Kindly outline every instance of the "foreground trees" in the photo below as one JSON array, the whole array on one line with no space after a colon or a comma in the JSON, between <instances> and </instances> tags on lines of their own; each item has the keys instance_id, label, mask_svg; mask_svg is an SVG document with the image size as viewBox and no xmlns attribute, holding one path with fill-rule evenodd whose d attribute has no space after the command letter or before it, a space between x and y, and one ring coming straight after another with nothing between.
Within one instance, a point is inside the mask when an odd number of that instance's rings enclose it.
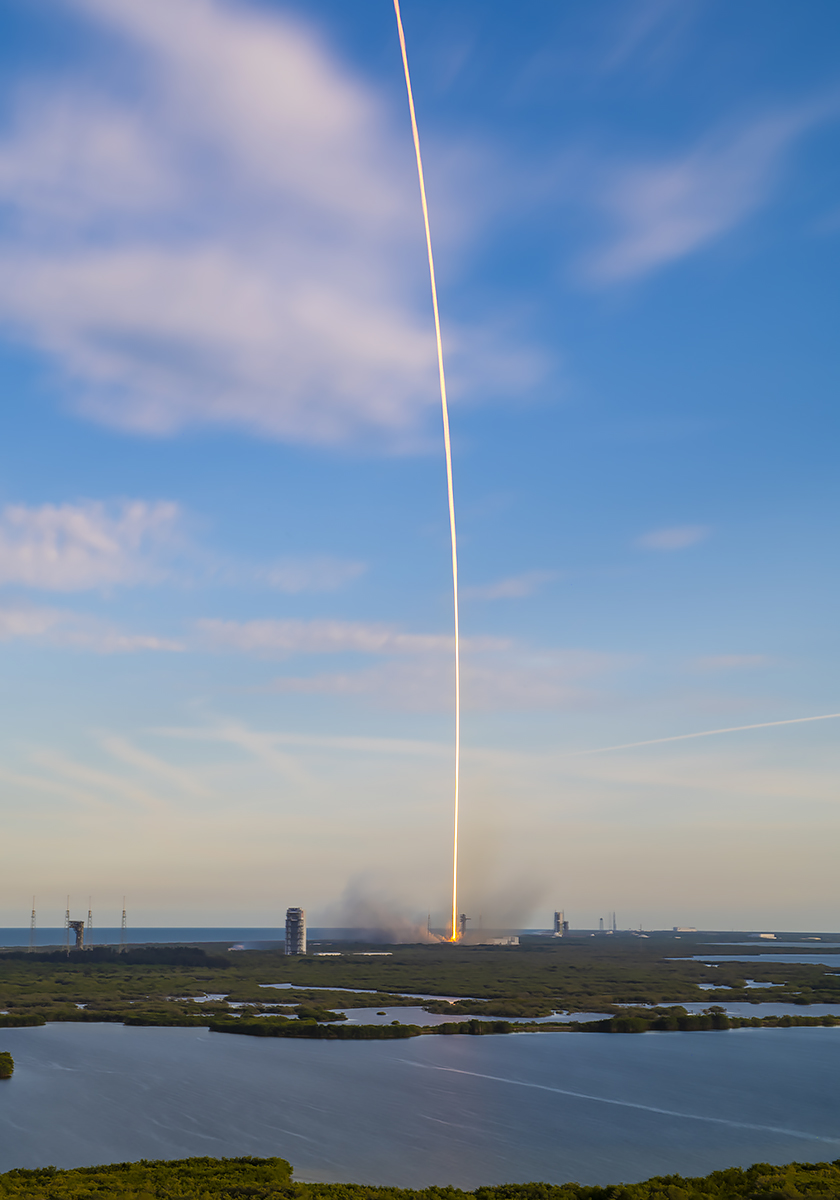
<instances>
[{"instance_id":1,"label":"foreground trees","mask_svg":"<svg viewBox=\"0 0 840 1200\"><path fill-rule=\"evenodd\" d=\"M0 1196L5 1200L88 1200L95 1196L126 1197L162 1200L333 1200L741 1200L792 1200L803 1196L816 1200L836 1200L840 1195L840 1162L776 1166L760 1163L746 1169L732 1168L711 1173L705 1177L686 1178L676 1175L657 1177L638 1183L593 1187L570 1183L559 1185L532 1183L479 1187L472 1193L445 1186L416 1190L343 1184L293 1183L291 1164L280 1158L244 1158L225 1159L195 1158L166 1162L144 1161L58 1171L53 1166L38 1170L14 1170L0 1176Z\"/></svg>"}]
</instances>

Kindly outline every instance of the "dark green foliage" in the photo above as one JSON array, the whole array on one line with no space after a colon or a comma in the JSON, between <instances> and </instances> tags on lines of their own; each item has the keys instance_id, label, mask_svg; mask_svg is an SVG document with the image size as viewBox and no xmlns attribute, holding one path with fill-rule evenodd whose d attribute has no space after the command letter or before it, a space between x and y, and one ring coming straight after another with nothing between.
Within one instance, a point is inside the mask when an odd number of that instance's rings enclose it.
<instances>
[{"instance_id":1,"label":"dark green foliage","mask_svg":"<svg viewBox=\"0 0 840 1200\"><path fill-rule=\"evenodd\" d=\"M38 1014L16 1013L2 1013L0 1016L0 1026L5 1028L14 1027L41 1026L46 1023L45 1018Z\"/></svg>"},{"instance_id":2,"label":"dark green foliage","mask_svg":"<svg viewBox=\"0 0 840 1200\"><path fill-rule=\"evenodd\" d=\"M20 960L31 963L71 962L85 966L94 964L111 963L124 967L139 965L155 965L209 967L226 970L231 966L230 960L220 955L213 955L198 947L184 946L147 946L121 952L117 949L106 946L93 946L82 950L35 952L17 950L4 952L0 957L0 963L11 960Z\"/></svg>"},{"instance_id":3,"label":"dark green foliage","mask_svg":"<svg viewBox=\"0 0 840 1200\"><path fill-rule=\"evenodd\" d=\"M14 1062L12 1056L9 1052L0 1052L0 1079L10 1079L14 1070Z\"/></svg>"},{"instance_id":4,"label":"dark green foliage","mask_svg":"<svg viewBox=\"0 0 840 1200\"><path fill-rule=\"evenodd\" d=\"M187 1200L268 1200L283 1195L291 1180L291 1166L281 1158L258 1159L246 1157L227 1159L197 1158L169 1161L146 1161L63 1170L51 1167L35 1170L14 1170L0 1176L0 1197L45 1200L119 1200L159 1197L164 1200L183 1197Z\"/></svg>"},{"instance_id":5,"label":"dark green foliage","mask_svg":"<svg viewBox=\"0 0 840 1200\"><path fill-rule=\"evenodd\" d=\"M818 1017L782 1015L758 1018L728 1016L719 1006L713 1006L699 1014L689 1014L681 1005L665 1009L660 1008L645 1012L633 1012L590 1022L569 1022L567 1027L577 1032L638 1033L653 1031L688 1031L725 1030L743 1028L785 1028L807 1026L832 1026L840 1024L840 1017L829 1015Z\"/></svg>"},{"instance_id":6,"label":"dark green foliage","mask_svg":"<svg viewBox=\"0 0 840 1200\"><path fill-rule=\"evenodd\" d=\"M472 1035L495 1034L506 1034L514 1031L517 1026L505 1021L494 1021L490 1022L473 1019L465 1022L447 1022L431 1027L427 1027L425 1031L438 1034L463 1034Z\"/></svg>"},{"instance_id":7,"label":"dark green foliage","mask_svg":"<svg viewBox=\"0 0 840 1200\"><path fill-rule=\"evenodd\" d=\"M287 1021L281 1018L274 1018L250 1020L246 1018L234 1020L210 1021L209 1026L212 1032L240 1034L261 1037L301 1038L335 1040L383 1040L418 1036L423 1031L419 1026L398 1024L384 1025L330 1025L307 1021Z\"/></svg>"},{"instance_id":8,"label":"dark green foliage","mask_svg":"<svg viewBox=\"0 0 840 1200\"><path fill-rule=\"evenodd\" d=\"M192 1158L167 1162L144 1161L66 1170L14 1170L0 1176L0 1200L258 1200L800 1200L840 1200L840 1160L831 1163L774 1165L757 1164L747 1169L731 1168L693 1179L674 1175L657 1177L638 1183L601 1186L532 1183L479 1187L473 1193L450 1187L433 1187L417 1190L347 1184L292 1183L290 1165L283 1159L236 1158L232 1159Z\"/></svg>"},{"instance_id":9,"label":"dark green foliage","mask_svg":"<svg viewBox=\"0 0 840 1200\"><path fill-rule=\"evenodd\" d=\"M506 1000L477 1001L468 999L453 1002L445 1001L430 1001L422 1005L424 1011L437 1015L458 1015L529 1018L550 1016L554 1006L548 1001L533 1001L521 998Z\"/></svg>"},{"instance_id":10,"label":"dark green foliage","mask_svg":"<svg viewBox=\"0 0 840 1200\"><path fill-rule=\"evenodd\" d=\"M298 1018L302 1020L313 1020L317 1022L331 1022L345 1020L347 1019L346 1014L342 1013L337 1013L320 1007L303 1005L298 1005L295 1010Z\"/></svg>"}]
</instances>

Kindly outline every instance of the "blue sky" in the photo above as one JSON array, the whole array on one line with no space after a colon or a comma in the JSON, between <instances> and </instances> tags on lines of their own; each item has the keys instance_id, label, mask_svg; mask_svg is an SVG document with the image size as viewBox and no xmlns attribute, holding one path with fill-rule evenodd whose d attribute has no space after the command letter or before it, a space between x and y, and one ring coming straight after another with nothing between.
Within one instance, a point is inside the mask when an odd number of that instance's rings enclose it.
<instances>
[{"instance_id":1,"label":"blue sky","mask_svg":"<svg viewBox=\"0 0 840 1200\"><path fill-rule=\"evenodd\" d=\"M67 891L112 924L125 892L135 923L274 924L287 904L304 904L315 923L347 922L383 908L405 920L445 920L449 864L452 714L451 611L446 494L423 234L393 9L385 0L288 4L265 0L9 0L0 19L0 377L5 435L0 443L0 686L4 712L0 781L6 831L0 921L21 924L34 891L46 924L61 917ZM582 926L615 908L621 925L836 928L837 722L821 721L594 754L583 750L837 711L837 287L840 232L838 6L829 0L798 6L773 0L523 3L405 0L403 12L425 158L449 378L461 568L464 652L463 905L488 921L545 925L556 906Z\"/></svg>"}]
</instances>

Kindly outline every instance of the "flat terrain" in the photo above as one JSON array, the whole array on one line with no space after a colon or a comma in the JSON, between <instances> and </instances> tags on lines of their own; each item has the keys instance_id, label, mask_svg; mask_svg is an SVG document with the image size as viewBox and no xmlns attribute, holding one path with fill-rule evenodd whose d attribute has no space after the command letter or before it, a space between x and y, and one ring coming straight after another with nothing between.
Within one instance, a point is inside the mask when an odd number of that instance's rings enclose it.
<instances>
[{"instance_id":1,"label":"flat terrain","mask_svg":"<svg viewBox=\"0 0 840 1200\"><path fill-rule=\"evenodd\" d=\"M201 1021L231 1013L230 1001L242 1006L245 1012L272 1012L295 1017L300 1006L317 1010L417 1004L408 994L466 998L453 1005L446 1000L426 1002L429 1011L451 1013L453 1017L538 1017L557 1011L614 1013L619 1006L736 1002L840 1003L840 952L835 965L761 961L687 962L692 954L791 953L769 941L738 947L744 935L662 934L642 938L629 934L561 938L525 937L517 948L442 944L395 946L388 957L364 957L360 943L324 944L317 949L342 952L336 956L287 958L279 951L227 951L223 948L136 948L121 955L99 948L69 954L0 953L0 1024L13 1024L37 1017L48 1020L120 1020L144 1015L164 1022ZM824 935L820 943L802 940L802 950L840 951L840 939ZM261 984L290 983L292 990L271 990ZM348 989L373 989L375 994L358 995Z\"/></svg>"}]
</instances>

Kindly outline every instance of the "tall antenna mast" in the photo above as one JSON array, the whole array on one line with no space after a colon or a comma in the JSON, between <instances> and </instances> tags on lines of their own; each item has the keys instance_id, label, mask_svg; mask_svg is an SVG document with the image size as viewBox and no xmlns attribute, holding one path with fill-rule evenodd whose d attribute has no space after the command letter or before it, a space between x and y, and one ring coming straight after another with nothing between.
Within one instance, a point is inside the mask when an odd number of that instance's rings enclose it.
<instances>
[{"instance_id":1,"label":"tall antenna mast","mask_svg":"<svg viewBox=\"0 0 840 1200\"><path fill-rule=\"evenodd\" d=\"M30 924L29 945L29 952L33 952L35 950L36 940L36 920L35 897L33 896Z\"/></svg>"},{"instance_id":2,"label":"tall antenna mast","mask_svg":"<svg viewBox=\"0 0 840 1200\"><path fill-rule=\"evenodd\" d=\"M67 897L67 905L65 913L64 925L65 935L65 952L69 957L70 945L70 921L69 898L69 894Z\"/></svg>"},{"instance_id":3,"label":"tall antenna mast","mask_svg":"<svg viewBox=\"0 0 840 1200\"><path fill-rule=\"evenodd\" d=\"M92 898L89 896L89 907L87 917L87 938L86 938L88 947L92 946L92 937L93 923L91 902Z\"/></svg>"},{"instance_id":4,"label":"tall antenna mast","mask_svg":"<svg viewBox=\"0 0 840 1200\"><path fill-rule=\"evenodd\" d=\"M121 953L126 947L126 937L127 923L125 903L125 895L123 898L123 905L121 923L119 948Z\"/></svg>"},{"instance_id":5,"label":"tall antenna mast","mask_svg":"<svg viewBox=\"0 0 840 1200\"><path fill-rule=\"evenodd\" d=\"M455 671L455 755L451 934L450 941L458 941L458 847L459 813L460 739L460 668L458 566L452 464L449 420L437 290L425 185L418 129L399 0L394 0L394 5L406 85L417 167L426 241L435 329L446 464L453 581Z\"/></svg>"}]
</instances>

